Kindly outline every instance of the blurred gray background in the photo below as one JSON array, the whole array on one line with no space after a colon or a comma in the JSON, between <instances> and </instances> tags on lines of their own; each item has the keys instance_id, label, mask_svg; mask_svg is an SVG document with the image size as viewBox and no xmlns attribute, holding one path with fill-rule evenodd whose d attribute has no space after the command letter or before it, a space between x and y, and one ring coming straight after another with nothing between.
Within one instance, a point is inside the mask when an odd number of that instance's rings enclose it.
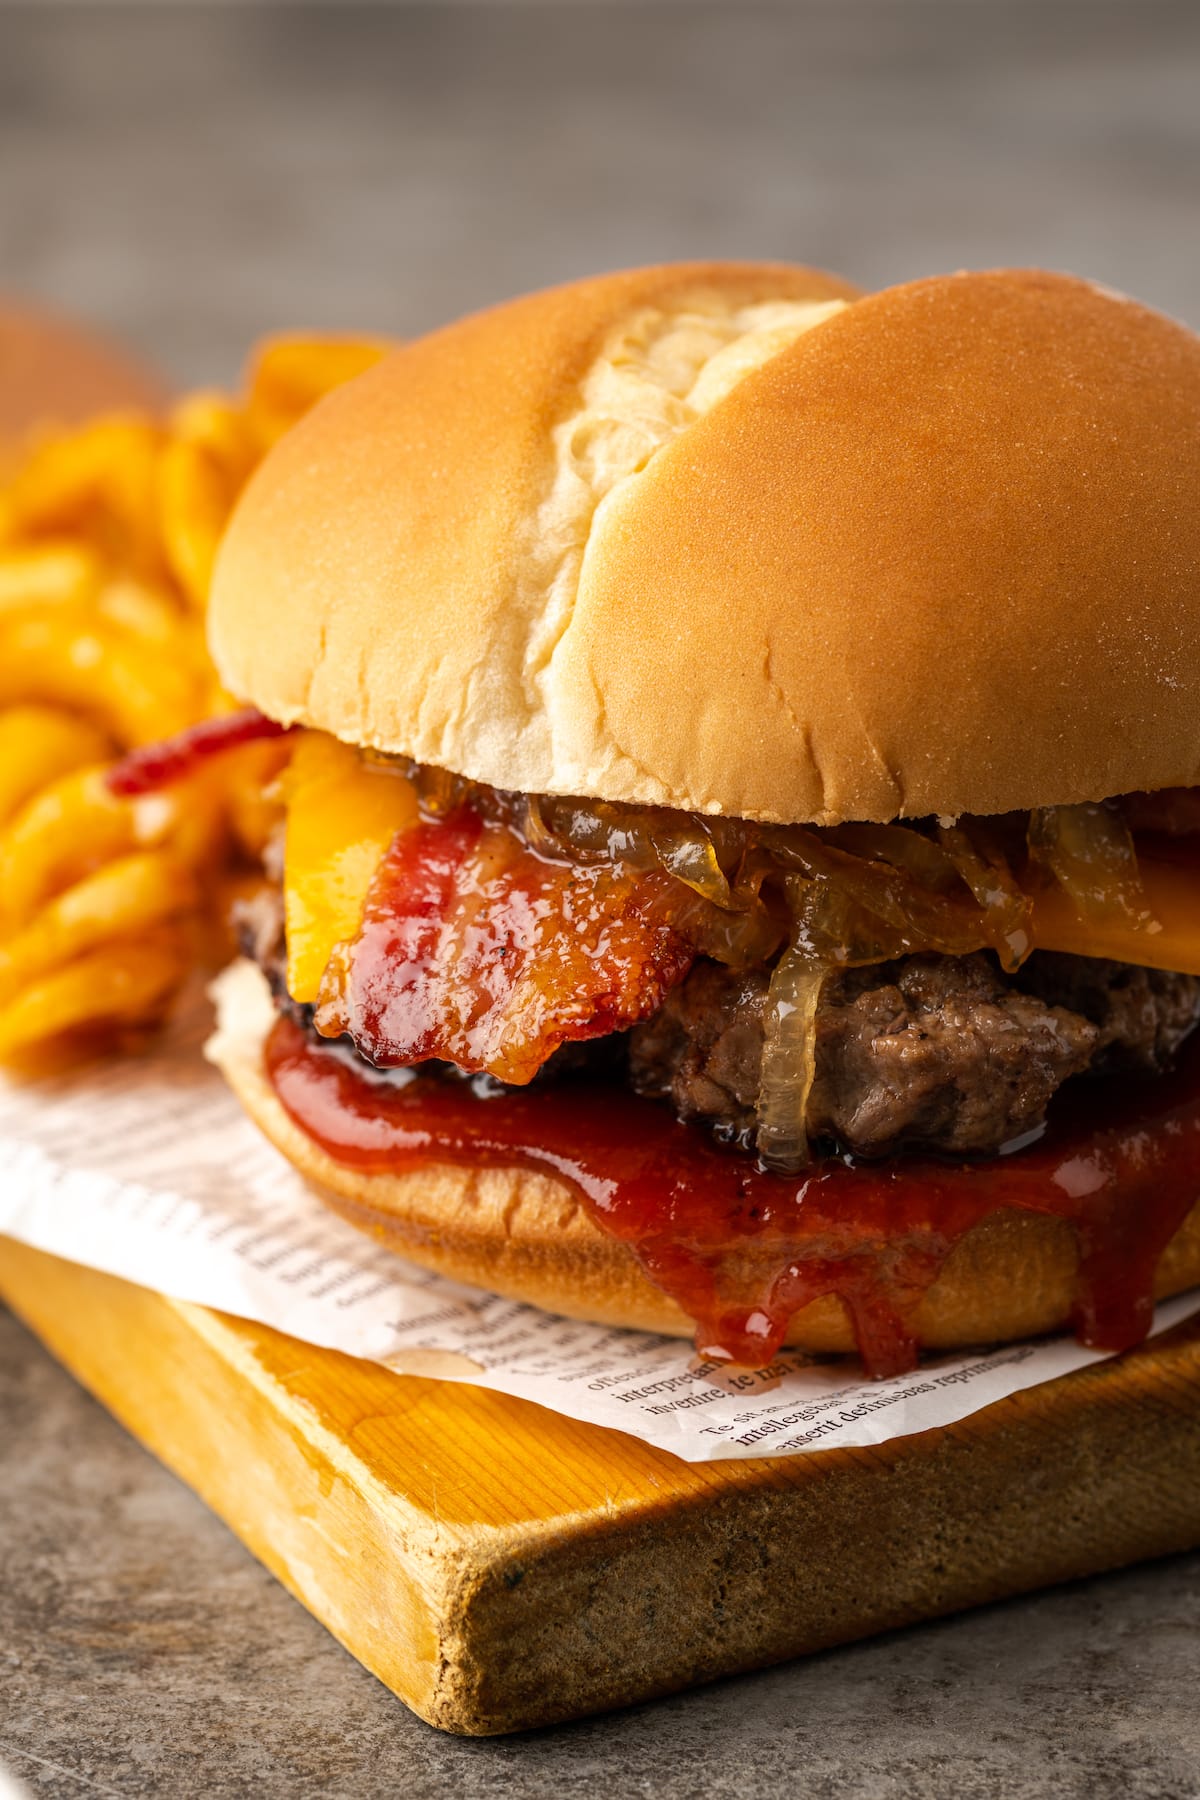
<instances>
[{"instance_id":1,"label":"blurred gray background","mask_svg":"<svg viewBox=\"0 0 1200 1800\"><path fill-rule=\"evenodd\" d=\"M0 289L40 294L124 333L182 383L231 380L251 340L284 325L412 334L472 306L605 266L692 255L787 257L830 266L870 287L959 266L1036 262L1092 274L1200 325L1200 5L1188 0L753 0L406 6L114 6L0 8ZM756 1800L760 1794L890 1800L935 1794L953 1800L1180 1800L1200 1794L1200 1556L1173 1560L972 1614L613 1717L502 1743L442 1740L402 1710L255 1564L223 1527L84 1397L12 1319L0 1316L0 1755L37 1795L488 1796Z\"/></svg>"},{"instance_id":2,"label":"blurred gray background","mask_svg":"<svg viewBox=\"0 0 1200 1800\"><path fill-rule=\"evenodd\" d=\"M782 257L828 265L871 287L957 267L1033 262L1087 273L1200 323L1200 5L1187 0L839 0L507 5L475 6L40 6L0 11L0 288L25 287L99 317L157 355L180 382L227 378L253 336L282 324L413 333L472 307L602 267L695 255Z\"/></svg>"}]
</instances>

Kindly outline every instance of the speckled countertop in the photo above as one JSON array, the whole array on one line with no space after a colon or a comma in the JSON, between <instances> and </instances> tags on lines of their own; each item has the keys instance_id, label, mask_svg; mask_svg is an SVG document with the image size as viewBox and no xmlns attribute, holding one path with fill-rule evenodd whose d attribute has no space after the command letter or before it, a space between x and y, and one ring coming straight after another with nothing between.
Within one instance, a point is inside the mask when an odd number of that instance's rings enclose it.
<instances>
[{"instance_id":1,"label":"speckled countertop","mask_svg":"<svg viewBox=\"0 0 1200 1800\"><path fill-rule=\"evenodd\" d=\"M1091 274L1200 322L1200 11L1187 0L873 0L529 6L134 8L0 8L0 289L35 291L102 320L154 353L177 381L227 380L255 333L286 324L410 331L522 288L607 265L694 254L783 255L837 268L870 286L962 264L1045 263ZM1004 1605L611 1717L514 1740L444 1740L407 1713L293 1602L195 1499L133 1444L8 1317L0 1316L0 1761L37 1796L494 1796L641 1795L670 1800L788 1794L876 1800L932 1795L962 1800L1179 1800L1200 1794L1200 1558L1178 1559Z\"/></svg>"}]
</instances>

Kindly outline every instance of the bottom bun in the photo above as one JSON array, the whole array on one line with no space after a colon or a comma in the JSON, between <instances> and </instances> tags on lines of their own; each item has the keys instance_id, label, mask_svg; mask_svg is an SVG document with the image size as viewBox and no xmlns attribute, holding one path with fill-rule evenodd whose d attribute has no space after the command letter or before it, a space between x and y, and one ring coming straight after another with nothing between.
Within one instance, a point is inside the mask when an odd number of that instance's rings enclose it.
<instances>
[{"instance_id":1,"label":"bottom bun","mask_svg":"<svg viewBox=\"0 0 1200 1800\"><path fill-rule=\"evenodd\" d=\"M567 1316L606 1324L690 1337L694 1326L678 1305L648 1280L631 1249L595 1226L569 1186L542 1174L511 1168L464 1169L445 1164L397 1174L369 1174L337 1162L287 1115L264 1071L263 1046L276 1014L259 969L239 961L214 986L219 1025L205 1052L224 1074L253 1121L336 1211L395 1251L448 1277ZM1061 1219L1002 1210L962 1235L908 1321L920 1346L935 1350L1005 1342L1060 1330L1070 1322L1076 1284L1077 1254L1073 1229ZM842 1300L828 1295L794 1314L785 1340L788 1346L820 1353L853 1352L857 1345ZM1200 1210L1195 1205L1159 1262L1155 1291L1163 1299L1200 1283ZM752 1278L758 1258L750 1251L734 1272Z\"/></svg>"}]
</instances>

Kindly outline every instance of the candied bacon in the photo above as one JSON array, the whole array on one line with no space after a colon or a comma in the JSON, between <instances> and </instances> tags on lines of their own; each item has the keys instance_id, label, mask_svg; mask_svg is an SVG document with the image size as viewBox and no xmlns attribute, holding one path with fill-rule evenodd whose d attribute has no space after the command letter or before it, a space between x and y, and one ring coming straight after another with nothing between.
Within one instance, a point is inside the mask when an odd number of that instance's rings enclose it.
<instances>
[{"instance_id":1,"label":"candied bacon","mask_svg":"<svg viewBox=\"0 0 1200 1800\"><path fill-rule=\"evenodd\" d=\"M323 1036L348 1035L362 1054L381 1067L438 1059L518 1085L527 1083L560 1044L619 1032L657 1009L669 989L684 977L696 953L669 922L673 883L664 875L618 865L586 866L549 860L533 851L507 823L485 822L473 808L463 807L444 819L426 819L396 837L372 883L358 936L336 950L324 977L314 1021Z\"/></svg>"},{"instance_id":2,"label":"candied bacon","mask_svg":"<svg viewBox=\"0 0 1200 1800\"><path fill-rule=\"evenodd\" d=\"M109 792L129 799L158 790L194 773L197 768L215 756L250 743L286 736L291 729L265 716L255 708L249 707L202 721L166 740L136 749L112 766L104 779Z\"/></svg>"}]
</instances>

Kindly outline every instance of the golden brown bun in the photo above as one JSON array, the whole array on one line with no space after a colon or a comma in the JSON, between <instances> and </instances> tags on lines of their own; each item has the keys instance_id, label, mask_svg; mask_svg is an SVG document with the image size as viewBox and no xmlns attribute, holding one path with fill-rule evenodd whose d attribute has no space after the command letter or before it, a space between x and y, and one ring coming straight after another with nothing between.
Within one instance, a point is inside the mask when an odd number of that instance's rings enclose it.
<instances>
[{"instance_id":1,"label":"golden brown bun","mask_svg":"<svg viewBox=\"0 0 1200 1800\"><path fill-rule=\"evenodd\" d=\"M168 401L166 388L150 370L103 337L66 319L0 298L0 446L14 444L36 424L71 424L105 411L128 407L159 411Z\"/></svg>"},{"instance_id":2,"label":"golden brown bun","mask_svg":"<svg viewBox=\"0 0 1200 1800\"><path fill-rule=\"evenodd\" d=\"M262 1048L275 1014L263 980L252 964L239 963L218 982L219 1030L208 1049L254 1122L336 1210L394 1250L443 1275L571 1317L688 1337L694 1327L678 1306L648 1280L630 1249L594 1226L568 1186L549 1177L516 1169L465 1169L443 1165L401 1175L364 1174L330 1158L286 1113L264 1073ZM1062 1220L1006 1211L994 1215L961 1238L910 1321L921 1346L943 1349L1016 1340L1062 1329L1068 1324L1074 1299L1077 1256L1073 1232ZM815 1352L851 1352L856 1344L841 1300L831 1297L814 1302L792 1318L787 1344ZM1200 1284L1200 1211L1196 1205L1159 1264L1155 1291L1161 1299Z\"/></svg>"},{"instance_id":3,"label":"golden brown bun","mask_svg":"<svg viewBox=\"0 0 1200 1800\"><path fill-rule=\"evenodd\" d=\"M238 507L219 561L211 615L213 649L226 684L270 713L498 784L791 821L997 811L1200 781L1200 514L1193 497L1200 452L1200 339L1160 314L1071 277L1024 271L936 277L799 317L795 303L851 293L834 278L773 266L712 265L656 269L580 282L484 313L409 345L317 407L267 458ZM792 301L792 323L773 333L743 309L775 298Z\"/></svg>"}]
</instances>

